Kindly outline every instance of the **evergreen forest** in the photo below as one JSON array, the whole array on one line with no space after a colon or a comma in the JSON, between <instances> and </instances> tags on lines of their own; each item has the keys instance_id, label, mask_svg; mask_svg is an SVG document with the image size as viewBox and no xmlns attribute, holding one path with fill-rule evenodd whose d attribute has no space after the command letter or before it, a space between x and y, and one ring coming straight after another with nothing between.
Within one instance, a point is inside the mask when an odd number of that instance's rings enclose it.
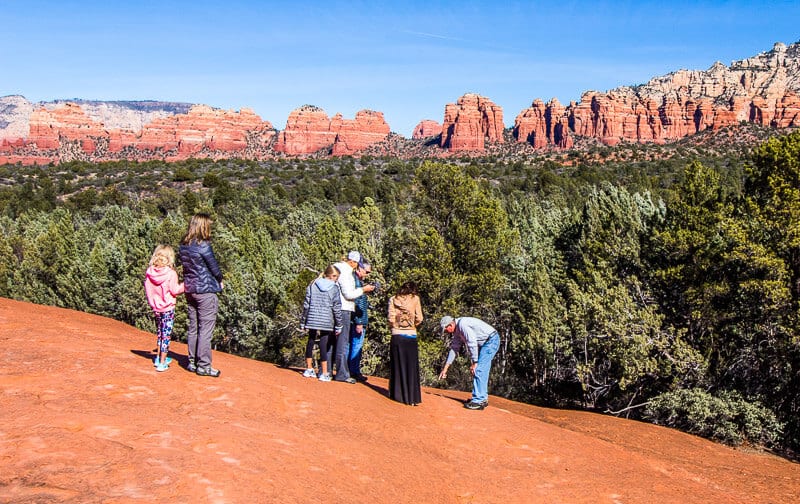
<instances>
[{"instance_id":1,"label":"evergreen forest","mask_svg":"<svg viewBox=\"0 0 800 504\"><path fill-rule=\"evenodd\" d=\"M214 217L213 246L226 277L213 344L217 350L288 366L302 366L306 337L298 328L305 287L329 264L355 248L370 260L381 289L370 296L371 311L363 366L367 374L388 376L387 299L408 279L419 284L425 320L420 332L420 363L423 385L469 390L472 379L461 355L444 383L437 379L449 341L441 336L437 322L443 314L481 317L500 331L502 343L492 369L489 393L520 401L562 408L578 408L660 424L733 445L758 446L796 459L800 444L800 131L774 133L757 143L720 150L693 145L600 147L563 156L452 158L435 160L362 157L283 159L268 161L194 159L182 162L70 162L45 166L0 165L0 296L105 315L149 332L156 330L141 284L153 248L160 243L177 246L194 211L207 211ZM185 300L180 297L173 338L185 341Z\"/></svg>"}]
</instances>

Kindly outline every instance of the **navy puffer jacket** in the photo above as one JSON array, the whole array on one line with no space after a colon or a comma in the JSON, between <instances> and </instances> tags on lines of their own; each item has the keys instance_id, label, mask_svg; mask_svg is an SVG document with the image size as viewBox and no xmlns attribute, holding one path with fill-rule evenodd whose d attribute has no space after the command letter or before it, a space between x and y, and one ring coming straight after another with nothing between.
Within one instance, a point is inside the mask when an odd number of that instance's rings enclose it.
<instances>
[{"instance_id":1,"label":"navy puffer jacket","mask_svg":"<svg viewBox=\"0 0 800 504\"><path fill-rule=\"evenodd\" d=\"M185 289L185 293L217 293L221 291L222 274L209 241L201 241L181 245L179 249L180 260L182 264Z\"/></svg>"}]
</instances>

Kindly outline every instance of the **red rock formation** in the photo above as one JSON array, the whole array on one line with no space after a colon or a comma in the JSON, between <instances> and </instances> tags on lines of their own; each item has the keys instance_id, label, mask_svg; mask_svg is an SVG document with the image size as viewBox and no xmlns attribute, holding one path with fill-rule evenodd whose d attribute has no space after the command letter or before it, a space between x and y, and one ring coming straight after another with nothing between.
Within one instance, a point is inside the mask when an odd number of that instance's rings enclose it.
<instances>
[{"instance_id":1,"label":"red rock formation","mask_svg":"<svg viewBox=\"0 0 800 504\"><path fill-rule=\"evenodd\" d=\"M452 152L469 151L484 151L485 142L503 143L503 123L502 108L486 98L476 94L468 93L459 98L456 104L446 104L440 145Z\"/></svg>"},{"instance_id":2,"label":"red rock formation","mask_svg":"<svg viewBox=\"0 0 800 504\"><path fill-rule=\"evenodd\" d=\"M779 128L794 127L800 127L800 96L793 92L789 92L781 98L780 106L772 122L772 126Z\"/></svg>"},{"instance_id":3,"label":"red rock formation","mask_svg":"<svg viewBox=\"0 0 800 504\"><path fill-rule=\"evenodd\" d=\"M39 152L34 157L44 156L50 161L65 160L65 145L76 144L79 152L70 151L69 159L84 158L88 160L100 160L119 159L123 150L128 150L130 155L138 159L151 159L154 152L159 152L168 160L185 159L202 151L223 156L242 156L253 157L253 150L266 149L275 133L270 122L263 121L251 110L245 108L238 112L216 109L203 105L195 105L185 114L175 114L156 119L142 127L141 131L119 128L108 128L88 115L80 105L73 103L60 103L36 108L30 115L29 134L23 143ZM99 153L100 145L104 146L103 151Z\"/></svg>"},{"instance_id":4,"label":"red rock formation","mask_svg":"<svg viewBox=\"0 0 800 504\"><path fill-rule=\"evenodd\" d=\"M542 100L536 98L530 108L524 110L516 117L513 131L514 135L518 142L525 142L529 143L535 148L542 148L546 146L548 141L552 137L548 135L548 122L546 118L547 108Z\"/></svg>"},{"instance_id":5,"label":"red rock formation","mask_svg":"<svg viewBox=\"0 0 800 504\"><path fill-rule=\"evenodd\" d=\"M528 142L536 148L543 148L552 143L564 148L571 148L573 143L569 131L569 127L567 119L564 115L565 108L554 98L546 105L539 99L534 100L530 108L524 110L516 117L513 133L518 142Z\"/></svg>"},{"instance_id":6,"label":"red rock formation","mask_svg":"<svg viewBox=\"0 0 800 504\"><path fill-rule=\"evenodd\" d=\"M367 110L360 110L354 120L340 120L332 152L333 156L351 155L386 139L390 132L390 128L383 116L382 112Z\"/></svg>"},{"instance_id":7,"label":"red rock formation","mask_svg":"<svg viewBox=\"0 0 800 504\"><path fill-rule=\"evenodd\" d=\"M278 139L274 147L275 151L291 155L306 155L328 148L333 156L352 155L375 143L385 140L391 131L383 116L383 113L369 110L358 111L354 120L345 119L338 113L330 120L322 108L306 105L291 112L287 121L285 129L278 135Z\"/></svg>"},{"instance_id":8,"label":"red rock formation","mask_svg":"<svg viewBox=\"0 0 800 504\"><path fill-rule=\"evenodd\" d=\"M423 139L441 134L443 126L436 121L426 119L418 123L412 134L412 139Z\"/></svg>"},{"instance_id":9,"label":"red rock formation","mask_svg":"<svg viewBox=\"0 0 800 504\"><path fill-rule=\"evenodd\" d=\"M34 110L30 117L30 132L27 140L27 144L34 144L39 150L58 149L62 140L71 141L75 140L79 141L93 137L99 137L106 136L106 132L101 124L96 123L89 118L77 104L69 103L50 109L43 107ZM92 153L93 149L85 152Z\"/></svg>"},{"instance_id":10,"label":"red rock formation","mask_svg":"<svg viewBox=\"0 0 800 504\"><path fill-rule=\"evenodd\" d=\"M331 121L326 113L321 108L310 105L305 105L292 111L288 117L285 129L278 134L278 138L274 147L275 151L291 155L303 155L313 153L323 148L330 148L336 139L336 132L331 130Z\"/></svg>"},{"instance_id":11,"label":"red rock formation","mask_svg":"<svg viewBox=\"0 0 800 504\"><path fill-rule=\"evenodd\" d=\"M608 145L614 145L622 141L662 143L679 139L707 129L717 129L744 121L775 127L797 126L800 122L800 43L788 47L779 43L770 51L746 60L732 63L729 68L718 62L705 71L680 71L653 79L646 84L635 88L621 87L605 93L586 92L578 103L563 109L556 101L546 105L537 99L531 107L520 112L515 121L514 133L518 142L528 142L536 148L569 145L569 134L596 138ZM560 128L561 137L555 136Z\"/></svg>"}]
</instances>

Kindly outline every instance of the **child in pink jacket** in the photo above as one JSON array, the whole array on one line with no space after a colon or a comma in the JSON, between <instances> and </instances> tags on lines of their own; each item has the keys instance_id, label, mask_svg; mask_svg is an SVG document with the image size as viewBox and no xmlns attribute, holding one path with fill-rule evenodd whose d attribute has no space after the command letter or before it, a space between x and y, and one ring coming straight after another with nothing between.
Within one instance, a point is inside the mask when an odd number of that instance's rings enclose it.
<instances>
[{"instance_id":1,"label":"child in pink jacket","mask_svg":"<svg viewBox=\"0 0 800 504\"><path fill-rule=\"evenodd\" d=\"M158 245L153 253L145 275L144 286L148 303L154 312L157 325L157 336L158 354L154 359L154 365L158 372L166 371L172 359L168 357L169 345L175 317L176 296L184 292L184 284L178 280L178 276L173 267L175 260L175 253L173 247L166 245Z\"/></svg>"}]
</instances>

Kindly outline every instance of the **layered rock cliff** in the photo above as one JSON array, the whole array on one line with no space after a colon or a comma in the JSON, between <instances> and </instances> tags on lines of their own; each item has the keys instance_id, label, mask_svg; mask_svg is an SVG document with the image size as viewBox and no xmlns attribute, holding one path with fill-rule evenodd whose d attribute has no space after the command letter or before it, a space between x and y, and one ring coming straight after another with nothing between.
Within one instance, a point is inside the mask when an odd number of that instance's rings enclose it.
<instances>
[{"instance_id":1,"label":"layered rock cliff","mask_svg":"<svg viewBox=\"0 0 800 504\"><path fill-rule=\"evenodd\" d=\"M518 142L527 142L537 148L554 146L564 148L571 146L571 135L577 135L596 138L610 146L622 141L662 143L672 141L709 129L717 129L744 121L779 128L800 127L800 42L789 46L777 42L772 50L744 60L734 62L728 67L718 62L705 71L682 70L652 79L642 86L620 87L604 93L592 91L583 94L580 101L563 108L555 99L546 104L537 99L515 118L514 136Z\"/></svg>"},{"instance_id":2,"label":"layered rock cliff","mask_svg":"<svg viewBox=\"0 0 800 504\"><path fill-rule=\"evenodd\" d=\"M383 113L370 110L358 111L354 120L344 119L342 115L337 113L333 118L329 118L322 108L310 105L305 105L290 113L285 129L281 131L274 147L275 151L289 155L307 155L323 150L329 151L333 156L351 155L386 139L390 133L390 129L384 118Z\"/></svg>"},{"instance_id":3,"label":"layered rock cliff","mask_svg":"<svg viewBox=\"0 0 800 504\"><path fill-rule=\"evenodd\" d=\"M162 159L173 161L198 156L219 158L230 157L256 157L268 148L275 134L272 124L260 119L252 110L228 111L202 105L174 104L151 102L53 102L34 106L21 97L5 97L0 100L0 124L7 123L0 138L0 163L54 162L76 160L98 161L122 159Z\"/></svg>"},{"instance_id":4,"label":"layered rock cliff","mask_svg":"<svg viewBox=\"0 0 800 504\"><path fill-rule=\"evenodd\" d=\"M486 142L503 143L503 109L487 98L473 93L468 93L459 98L455 104L446 104L440 142L441 147L448 149L452 152L471 151L484 151Z\"/></svg>"}]
</instances>

